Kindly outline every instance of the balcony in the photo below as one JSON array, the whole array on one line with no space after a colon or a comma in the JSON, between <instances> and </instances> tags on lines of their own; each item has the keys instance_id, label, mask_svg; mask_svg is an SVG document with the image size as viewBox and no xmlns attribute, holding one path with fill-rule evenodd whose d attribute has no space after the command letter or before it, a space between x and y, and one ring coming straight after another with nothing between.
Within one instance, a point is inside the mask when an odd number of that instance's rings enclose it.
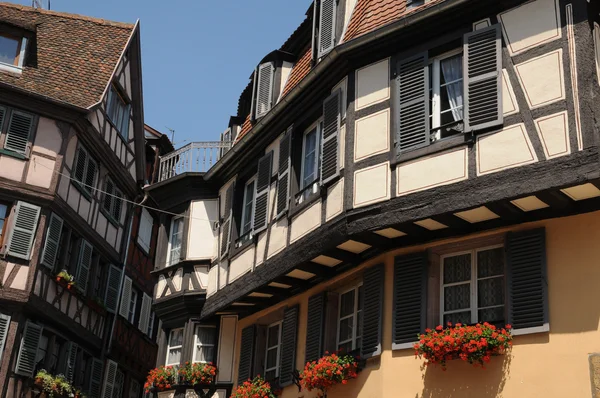
<instances>
[{"instance_id":1,"label":"balcony","mask_svg":"<svg viewBox=\"0 0 600 398\"><path fill-rule=\"evenodd\" d=\"M157 182L161 182L185 173L202 173L208 170L231 148L233 143L229 141L214 141L212 142L193 142L175 151L160 157L158 180Z\"/></svg>"}]
</instances>

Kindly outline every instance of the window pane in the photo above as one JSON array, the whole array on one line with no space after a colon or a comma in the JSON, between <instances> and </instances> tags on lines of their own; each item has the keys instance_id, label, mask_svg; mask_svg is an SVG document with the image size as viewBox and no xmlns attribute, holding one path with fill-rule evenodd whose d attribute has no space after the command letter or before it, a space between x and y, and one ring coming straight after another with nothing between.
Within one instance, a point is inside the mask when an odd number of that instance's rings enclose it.
<instances>
[{"instance_id":1,"label":"window pane","mask_svg":"<svg viewBox=\"0 0 600 398\"><path fill-rule=\"evenodd\" d=\"M214 347L199 347L197 346L196 350L195 361L198 362L212 362L214 357Z\"/></svg>"},{"instance_id":2,"label":"window pane","mask_svg":"<svg viewBox=\"0 0 600 398\"><path fill-rule=\"evenodd\" d=\"M342 317L353 314L354 312L355 291L353 290L352 290L348 292L343 294L342 294L340 302L341 302L340 307L340 317Z\"/></svg>"},{"instance_id":3,"label":"window pane","mask_svg":"<svg viewBox=\"0 0 600 398\"><path fill-rule=\"evenodd\" d=\"M456 283L457 282L467 281L471 279L471 253L450 257L445 258L443 266L444 278L444 284Z\"/></svg>"},{"instance_id":4,"label":"window pane","mask_svg":"<svg viewBox=\"0 0 600 398\"><path fill-rule=\"evenodd\" d=\"M174 346L180 346L182 345L183 337L183 329L178 329L171 331L169 343L169 346L173 347Z\"/></svg>"},{"instance_id":5,"label":"window pane","mask_svg":"<svg viewBox=\"0 0 600 398\"><path fill-rule=\"evenodd\" d=\"M444 317L444 325L451 321L452 324L459 323L466 324L470 324L471 322L471 315L470 311L464 311L466 312L461 312L449 314L445 314Z\"/></svg>"},{"instance_id":6,"label":"window pane","mask_svg":"<svg viewBox=\"0 0 600 398\"><path fill-rule=\"evenodd\" d=\"M279 325L275 325L277 326L273 326L268 329L268 342L267 346L269 347L273 347L278 345L279 343Z\"/></svg>"},{"instance_id":7,"label":"window pane","mask_svg":"<svg viewBox=\"0 0 600 398\"><path fill-rule=\"evenodd\" d=\"M17 52L19 45L19 41L8 37L0 36L0 62L8 64L14 65L16 56L17 56Z\"/></svg>"},{"instance_id":8,"label":"window pane","mask_svg":"<svg viewBox=\"0 0 600 398\"><path fill-rule=\"evenodd\" d=\"M448 286L444 288L444 311L450 311L462 309L470 308L470 283L460 285Z\"/></svg>"},{"instance_id":9,"label":"window pane","mask_svg":"<svg viewBox=\"0 0 600 398\"><path fill-rule=\"evenodd\" d=\"M502 307L497 307L480 310L478 312L478 322L488 322L494 324L503 326L504 320L504 306L500 306Z\"/></svg>"},{"instance_id":10,"label":"window pane","mask_svg":"<svg viewBox=\"0 0 600 398\"><path fill-rule=\"evenodd\" d=\"M268 350L267 354L266 363L266 367L267 369L277 367L277 349L276 348Z\"/></svg>"},{"instance_id":11,"label":"window pane","mask_svg":"<svg viewBox=\"0 0 600 398\"><path fill-rule=\"evenodd\" d=\"M339 328L339 341L341 342L352 339L353 321L353 317L349 317L340 321Z\"/></svg>"},{"instance_id":12,"label":"window pane","mask_svg":"<svg viewBox=\"0 0 600 398\"><path fill-rule=\"evenodd\" d=\"M338 348L339 350L344 352L348 352L352 351L352 341L345 343L339 345Z\"/></svg>"},{"instance_id":13,"label":"window pane","mask_svg":"<svg viewBox=\"0 0 600 398\"><path fill-rule=\"evenodd\" d=\"M0 204L0 239L2 236L2 232L6 216L7 206L2 204Z\"/></svg>"},{"instance_id":14,"label":"window pane","mask_svg":"<svg viewBox=\"0 0 600 398\"><path fill-rule=\"evenodd\" d=\"M504 304L504 277L498 277L494 278L480 280L478 282L478 307L485 307L499 305Z\"/></svg>"},{"instance_id":15,"label":"window pane","mask_svg":"<svg viewBox=\"0 0 600 398\"><path fill-rule=\"evenodd\" d=\"M215 328L207 327L202 327L198 326L196 329L197 344L201 344L205 345L207 344L212 345L210 344L215 344L215 334L216 329Z\"/></svg>"},{"instance_id":16,"label":"window pane","mask_svg":"<svg viewBox=\"0 0 600 398\"><path fill-rule=\"evenodd\" d=\"M303 167L303 175L302 188L305 187L316 179L316 174L317 172L315 166L316 162L317 150L317 130L315 129L308 133L305 137Z\"/></svg>"},{"instance_id":17,"label":"window pane","mask_svg":"<svg viewBox=\"0 0 600 398\"><path fill-rule=\"evenodd\" d=\"M253 181L246 185L244 196L244 206L242 226L242 234L246 233L246 232L250 231L252 222L253 204L254 195L255 187L255 182Z\"/></svg>"},{"instance_id":18,"label":"window pane","mask_svg":"<svg viewBox=\"0 0 600 398\"><path fill-rule=\"evenodd\" d=\"M363 315L362 311L359 311L357 314L357 333L356 331L357 336L361 336L362 335L363 319Z\"/></svg>"},{"instance_id":19,"label":"window pane","mask_svg":"<svg viewBox=\"0 0 600 398\"><path fill-rule=\"evenodd\" d=\"M170 349L167 361L167 364L176 364L180 363L181 357L181 348L178 348L174 349Z\"/></svg>"},{"instance_id":20,"label":"window pane","mask_svg":"<svg viewBox=\"0 0 600 398\"><path fill-rule=\"evenodd\" d=\"M267 381L271 381L275 379L276 377L276 370L270 370L272 371L267 371L265 374L265 380Z\"/></svg>"},{"instance_id":21,"label":"window pane","mask_svg":"<svg viewBox=\"0 0 600 398\"><path fill-rule=\"evenodd\" d=\"M481 278L499 275L504 275L504 248L500 247L501 248L497 248L489 250L481 251L477 253L477 273L478 278Z\"/></svg>"}]
</instances>

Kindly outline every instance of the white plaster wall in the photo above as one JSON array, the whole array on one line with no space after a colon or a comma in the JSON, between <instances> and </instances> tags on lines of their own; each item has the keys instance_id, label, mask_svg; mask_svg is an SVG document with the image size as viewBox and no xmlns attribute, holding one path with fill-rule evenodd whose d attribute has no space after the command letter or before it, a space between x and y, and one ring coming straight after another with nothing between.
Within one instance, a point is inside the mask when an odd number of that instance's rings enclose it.
<instances>
[{"instance_id":1,"label":"white plaster wall","mask_svg":"<svg viewBox=\"0 0 600 398\"><path fill-rule=\"evenodd\" d=\"M293 63L283 61L281 69L281 80L279 94L280 92L278 102L281 97L281 93L283 93L286 84L290 74L293 67Z\"/></svg>"},{"instance_id":2,"label":"white plaster wall","mask_svg":"<svg viewBox=\"0 0 600 398\"><path fill-rule=\"evenodd\" d=\"M183 268L178 268L175 272L172 278L173 285L176 291L180 291L182 290L183 272Z\"/></svg>"},{"instance_id":3,"label":"white plaster wall","mask_svg":"<svg viewBox=\"0 0 600 398\"><path fill-rule=\"evenodd\" d=\"M207 289L209 281L208 271L208 267L204 265L198 265L194 267L194 269L195 275L202 289Z\"/></svg>"},{"instance_id":4,"label":"white plaster wall","mask_svg":"<svg viewBox=\"0 0 600 398\"><path fill-rule=\"evenodd\" d=\"M229 271L229 278L228 283L231 283L243 275L252 270L254 262L255 250L255 246L251 246L241 254L231 260L231 263Z\"/></svg>"},{"instance_id":5,"label":"white plaster wall","mask_svg":"<svg viewBox=\"0 0 600 398\"><path fill-rule=\"evenodd\" d=\"M535 126L543 148L546 158L549 159L570 154L571 152L569 136L568 119L568 112L566 111L551 115L542 117L534 120Z\"/></svg>"},{"instance_id":6,"label":"white plaster wall","mask_svg":"<svg viewBox=\"0 0 600 398\"><path fill-rule=\"evenodd\" d=\"M359 161L378 154L388 152L390 148L390 109L385 109L362 118L355 121L354 159L355 162Z\"/></svg>"},{"instance_id":7,"label":"white plaster wall","mask_svg":"<svg viewBox=\"0 0 600 398\"><path fill-rule=\"evenodd\" d=\"M219 370L217 377L217 383L229 383L233 382L234 372L234 367L236 347L235 347L237 331L237 316L232 315L221 316L219 334L217 360L217 366Z\"/></svg>"},{"instance_id":8,"label":"white plaster wall","mask_svg":"<svg viewBox=\"0 0 600 398\"><path fill-rule=\"evenodd\" d=\"M353 203L355 208L365 206L390 199L390 187L391 183L390 162L384 163L358 170L354 172L354 182Z\"/></svg>"},{"instance_id":9,"label":"white plaster wall","mask_svg":"<svg viewBox=\"0 0 600 398\"><path fill-rule=\"evenodd\" d=\"M518 124L507 127L500 131L490 133L477 137L476 149L477 153L477 175L482 175L496 172L537 162L537 156L530 141L524 124Z\"/></svg>"},{"instance_id":10,"label":"white plaster wall","mask_svg":"<svg viewBox=\"0 0 600 398\"><path fill-rule=\"evenodd\" d=\"M107 228L106 236L105 238L108 243L114 248L118 251L119 251L117 245L117 229L112 223L108 223Z\"/></svg>"},{"instance_id":11,"label":"white plaster wall","mask_svg":"<svg viewBox=\"0 0 600 398\"><path fill-rule=\"evenodd\" d=\"M282 218L270 227L270 236L267 254L267 258L270 258L285 248L287 243L288 226L288 222L287 218Z\"/></svg>"},{"instance_id":12,"label":"white plaster wall","mask_svg":"<svg viewBox=\"0 0 600 398\"><path fill-rule=\"evenodd\" d=\"M516 99L514 91L510 78L506 69L501 70L503 74L502 85L502 93L503 111L503 115L506 116L518 113L519 109L518 103Z\"/></svg>"},{"instance_id":13,"label":"white plaster wall","mask_svg":"<svg viewBox=\"0 0 600 398\"><path fill-rule=\"evenodd\" d=\"M279 153L279 145L282 135L280 135L267 147L265 151L265 156L268 152L272 151L273 152L272 159L272 176L276 175L278 171Z\"/></svg>"},{"instance_id":14,"label":"white plaster wall","mask_svg":"<svg viewBox=\"0 0 600 398\"><path fill-rule=\"evenodd\" d=\"M30 268L31 267L22 265L23 266L18 266L19 268L15 277L14 281L11 283L10 288L21 290L25 290L27 281L28 273ZM8 276L9 272L7 272Z\"/></svg>"},{"instance_id":15,"label":"white plaster wall","mask_svg":"<svg viewBox=\"0 0 600 398\"><path fill-rule=\"evenodd\" d=\"M53 160L36 155L32 155L30 159L30 163L25 182L32 185L44 188L50 188L50 184L52 179L55 165L55 160Z\"/></svg>"},{"instance_id":16,"label":"white plaster wall","mask_svg":"<svg viewBox=\"0 0 600 398\"><path fill-rule=\"evenodd\" d=\"M515 65L515 70L525 95L528 104L531 109L542 107L551 103L565 99L565 87L563 65L562 48Z\"/></svg>"},{"instance_id":17,"label":"white plaster wall","mask_svg":"<svg viewBox=\"0 0 600 398\"><path fill-rule=\"evenodd\" d=\"M218 219L217 209L218 201L215 199L209 200L192 201L190 209L189 232L187 246L187 259L211 259L217 257L217 230L213 228L214 224Z\"/></svg>"},{"instance_id":18,"label":"white plaster wall","mask_svg":"<svg viewBox=\"0 0 600 398\"><path fill-rule=\"evenodd\" d=\"M60 151L62 143L62 135L55 121L44 117L40 117L38 123L37 131L32 150L33 152L37 152L49 156L56 157Z\"/></svg>"},{"instance_id":19,"label":"white plaster wall","mask_svg":"<svg viewBox=\"0 0 600 398\"><path fill-rule=\"evenodd\" d=\"M341 115L343 120L346 116L347 110L347 84L348 80L346 75L339 83L338 83L332 88L331 93L333 93L337 90L339 89L341 90L341 94L342 114Z\"/></svg>"},{"instance_id":20,"label":"white plaster wall","mask_svg":"<svg viewBox=\"0 0 600 398\"><path fill-rule=\"evenodd\" d=\"M106 218L103 214L99 212L97 215L96 231L102 236L104 236L108 222ZM76 191L75 189L71 189L71 192Z\"/></svg>"},{"instance_id":21,"label":"white plaster wall","mask_svg":"<svg viewBox=\"0 0 600 398\"><path fill-rule=\"evenodd\" d=\"M256 250L256 262L255 266L257 267L262 264L263 264L266 249L267 233L268 232L262 232L259 236L257 241Z\"/></svg>"},{"instance_id":22,"label":"white plaster wall","mask_svg":"<svg viewBox=\"0 0 600 398\"><path fill-rule=\"evenodd\" d=\"M4 155L0 155L0 177L6 178L15 181L21 181L23 177L23 173L26 165L26 161L14 158L10 156Z\"/></svg>"},{"instance_id":23,"label":"white plaster wall","mask_svg":"<svg viewBox=\"0 0 600 398\"><path fill-rule=\"evenodd\" d=\"M225 287L228 282L228 264L229 264L228 260L226 260L221 262L218 266L219 270L219 289Z\"/></svg>"},{"instance_id":24,"label":"white plaster wall","mask_svg":"<svg viewBox=\"0 0 600 398\"><path fill-rule=\"evenodd\" d=\"M166 280L164 276L165 275L159 275L157 286L155 292L155 297L156 299L160 298L161 295L166 285Z\"/></svg>"},{"instance_id":25,"label":"white plaster wall","mask_svg":"<svg viewBox=\"0 0 600 398\"><path fill-rule=\"evenodd\" d=\"M218 288L218 266L213 266L208 272L208 276L207 297L213 296L212 295L217 292Z\"/></svg>"},{"instance_id":26,"label":"white plaster wall","mask_svg":"<svg viewBox=\"0 0 600 398\"><path fill-rule=\"evenodd\" d=\"M298 240L317 228L321 225L321 214L322 202L318 201L305 210L299 215L292 219L290 237L290 244Z\"/></svg>"},{"instance_id":27,"label":"white plaster wall","mask_svg":"<svg viewBox=\"0 0 600 398\"><path fill-rule=\"evenodd\" d=\"M65 154L64 161L65 164L72 168L75 156L78 141L77 136L73 135L68 142Z\"/></svg>"},{"instance_id":28,"label":"white plaster wall","mask_svg":"<svg viewBox=\"0 0 600 398\"><path fill-rule=\"evenodd\" d=\"M390 97L389 58L383 60L364 67L356 71L356 94L355 98L356 108L358 110L385 100Z\"/></svg>"},{"instance_id":29,"label":"white plaster wall","mask_svg":"<svg viewBox=\"0 0 600 398\"><path fill-rule=\"evenodd\" d=\"M336 183L328 188L326 206L326 221L329 221L338 215L342 213L343 209L344 178L340 178Z\"/></svg>"}]
</instances>

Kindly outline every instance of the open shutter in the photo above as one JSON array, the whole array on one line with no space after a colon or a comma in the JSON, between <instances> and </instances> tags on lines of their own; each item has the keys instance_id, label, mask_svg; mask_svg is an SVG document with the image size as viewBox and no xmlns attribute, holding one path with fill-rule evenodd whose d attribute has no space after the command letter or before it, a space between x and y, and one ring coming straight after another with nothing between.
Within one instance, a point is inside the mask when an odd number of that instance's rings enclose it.
<instances>
[{"instance_id":1,"label":"open shutter","mask_svg":"<svg viewBox=\"0 0 600 398\"><path fill-rule=\"evenodd\" d=\"M321 183L324 184L339 176L339 137L341 118L341 90L337 90L327 98L323 104L323 129L321 143Z\"/></svg>"},{"instance_id":2,"label":"open shutter","mask_svg":"<svg viewBox=\"0 0 600 398\"><path fill-rule=\"evenodd\" d=\"M63 222L62 218L53 213L52 212L49 222L46 234L46 240L44 246L41 263L50 269L54 269L58 252L62 232Z\"/></svg>"},{"instance_id":3,"label":"open shutter","mask_svg":"<svg viewBox=\"0 0 600 398\"><path fill-rule=\"evenodd\" d=\"M119 315L120 315L126 319L128 319L129 313L129 307L131 299L132 289L132 281L130 277L125 276L123 283L123 286L121 294L121 299L119 311Z\"/></svg>"},{"instance_id":4,"label":"open shutter","mask_svg":"<svg viewBox=\"0 0 600 398\"><path fill-rule=\"evenodd\" d=\"M252 376L252 369L255 338L256 331L255 329L255 325L250 325L242 330L241 343L240 355L238 371L238 385L251 378Z\"/></svg>"},{"instance_id":5,"label":"open shutter","mask_svg":"<svg viewBox=\"0 0 600 398\"><path fill-rule=\"evenodd\" d=\"M40 326L27 321L24 329L20 347L15 368L15 373L24 376L33 377L33 373L36 367L36 363L35 361L40 339L42 335L43 328Z\"/></svg>"},{"instance_id":6,"label":"open shutter","mask_svg":"<svg viewBox=\"0 0 600 398\"><path fill-rule=\"evenodd\" d=\"M0 313L0 360L2 359L3 351L4 351L5 343L8 332L10 326L11 316L9 315L4 314Z\"/></svg>"},{"instance_id":7,"label":"open shutter","mask_svg":"<svg viewBox=\"0 0 600 398\"><path fill-rule=\"evenodd\" d=\"M118 366L116 362L107 359L105 376L104 378L102 398L113 398L113 393L115 386L117 376Z\"/></svg>"},{"instance_id":8,"label":"open shutter","mask_svg":"<svg viewBox=\"0 0 600 398\"><path fill-rule=\"evenodd\" d=\"M6 112L6 108L2 107L0 107L0 131L2 131L4 124L3 125L5 118Z\"/></svg>"},{"instance_id":9,"label":"open shutter","mask_svg":"<svg viewBox=\"0 0 600 398\"><path fill-rule=\"evenodd\" d=\"M85 170L88 156L86 150L79 146L77 153L76 159L73 168L73 173L76 180L80 182L85 182Z\"/></svg>"},{"instance_id":10,"label":"open shutter","mask_svg":"<svg viewBox=\"0 0 600 398\"><path fill-rule=\"evenodd\" d=\"M22 259L29 260L31 256L31 252L36 231L40 212L40 207L29 203L19 201L12 217L13 221L7 246L7 254Z\"/></svg>"},{"instance_id":11,"label":"open shutter","mask_svg":"<svg viewBox=\"0 0 600 398\"><path fill-rule=\"evenodd\" d=\"M463 82L465 103L464 112L465 131L479 130L503 124L502 95L502 55L500 25L496 24L490 27L481 29L464 35L464 78Z\"/></svg>"},{"instance_id":12,"label":"open shutter","mask_svg":"<svg viewBox=\"0 0 600 398\"><path fill-rule=\"evenodd\" d=\"M363 279L363 316L361 357L365 359L375 356L380 355L382 351L382 318L384 295L384 267L382 263L366 270Z\"/></svg>"},{"instance_id":13,"label":"open shutter","mask_svg":"<svg viewBox=\"0 0 600 398\"><path fill-rule=\"evenodd\" d=\"M34 123L34 115L29 114L18 111L12 111L7 131L4 147L6 149L24 155L29 155L30 149L30 139L32 134Z\"/></svg>"},{"instance_id":14,"label":"open shutter","mask_svg":"<svg viewBox=\"0 0 600 398\"><path fill-rule=\"evenodd\" d=\"M77 352L79 347L76 343L70 341L67 345L66 349L64 373L65 377L72 383L74 377L75 371L75 365L77 356Z\"/></svg>"},{"instance_id":15,"label":"open shutter","mask_svg":"<svg viewBox=\"0 0 600 398\"><path fill-rule=\"evenodd\" d=\"M428 59L427 51L403 60L398 63L396 80L397 98L397 124L398 128L396 145L399 152L428 145L430 141L429 110L429 82Z\"/></svg>"},{"instance_id":16,"label":"open shutter","mask_svg":"<svg viewBox=\"0 0 600 398\"><path fill-rule=\"evenodd\" d=\"M335 44L336 14L337 13L336 6L337 0L320 0L319 36L318 39L318 56L319 58L325 55L334 48Z\"/></svg>"},{"instance_id":17,"label":"open shutter","mask_svg":"<svg viewBox=\"0 0 600 398\"><path fill-rule=\"evenodd\" d=\"M139 322L138 327L143 333L148 333L148 327L151 308L151 304L152 300L151 297L144 293L143 296Z\"/></svg>"},{"instance_id":18,"label":"open shutter","mask_svg":"<svg viewBox=\"0 0 600 398\"><path fill-rule=\"evenodd\" d=\"M272 162L273 152L270 151L258 161L258 170L256 184L256 188L253 229L255 234L257 234L267 228L268 220L268 214L269 190L272 171Z\"/></svg>"},{"instance_id":19,"label":"open shutter","mask_svg":"<svg viewBox=\"0 0 600 398\"><path fill-rule=\"evenodd\" d=\"M116 312L120 287L122 270L117 267L113 265L110 265L105 295L105 305L108 312L114 313Z\"/></svg>"},{"instance_id":20,"label":"open shutter","mask_svg":"<svg viewBox=\"0 0 600 398\"><path fill-rule=\"evenodd\" d=\"M424 331L426 322L427 292L427 254L424 252L394 258L393 322L392 349L396 349L411 348L413 343L418 340L418 334Z\"/></svg>"},{"instance_id":21,"label":"open shutter","mask_svg":"<svg viewBox=\"0 0 600 398\"><path fill-rule=\"evenodd\" d=\"M125 377L124 373L119 370L117 370L115 380L115 382L113 386L113 391L112 398L122 398L123 394L124 381Z\"/></svg>"},{"instance_id":22,"label":"open shutter","mask_svg":"<svg viewBox=\"0 0 600 398\"><path fill-rule=\"evenodd\" d=\"M324 341L323 337L324 333L325 319L325 294L322 293L317 295L310 297L308 303L307 329L306 340L306 345L305 362L311 362L320 358L323 353Z\"/></svg>"},{"instance_id":23,"label":"open shutter","mask_svg":"<svg viewBox=\"0 0 600 398\"><path fill-rule=\"evenodd\" d=\"M293 126L290 126L280 141L279 146L278 182L277 187L277 207L276 212L278 217L287 211L289 207L290 187L291 150L292 134Z\"/></svg>"},{"instance_id":24,"label":"open shutter","mask_svg":"<svg viewBox=\"0 0 600 398\"><path fill-rule=\"evenodd\" d=\"M100 398L101 394L102 385L103 363L100 359L93 358L91 366L91 370L90 375L88 387L88 397L93 398Z\"/></svg>"},{"instance_id":25,"label":"open shutter","mask_svg":"<svg viewBox=\"0 0 600 398\"><path fill-rule=\"evenodd\" d=\"M272 106L272 95L274 72L274 68L272 63L266 63L260 65L258 69L257 89L256 110L256 118L259 118L267 114L270 110Z\"/></svg>"},{"instance_id":26,"label":"open shutter","mask_svg":"<svg viewBox=\"0 0 600 398\"><path fill-rule=\"evenodd\" d=\"M298 319L299 307L297 306L285 309L282 326L281 349L279 372L279 384L283 387L293 384L293 373L296 367L296 353L297 339Z\"/></svg>"},{"instance_id":27,"label":"open shutter","mask_svg":"<svg viewBox=\"0 0 600 398\"><path fill-rule=\"evenodd\" d=\"M81 242L78 264L75 277L76 286L84 292L86 292L89 279L89 276L92 264L92 260L93 248L91 244L85 240L82 239Z\"/></svg>"},{"instance_id":28,"label":"open shutter","mask_svg":"<svg viewBox=\"0 0 600 398\"><path fill-rule=\"evenodd\" d=\"M85 189L91 194L93 194L96 187L97 174L98 168L96 163L88 154L87 165L85 175L85 180L84 182L86 186Z\"/></svg>"},{"instance_id":29,"label":"open shutter","mask_svg":"<svg viewBox=\"0 0 600 398\"><path fill-rule=\"evenodd\" d=\"M507 260L508 310L508 321L513 327L513 335L549 331L548 286L547 278L545 233L545 229L536 229L522 232L510 233L507 236L506 256Z\"/></svg>"},{"instance_id":30,"label":"open shutter","mask_svg":"<svg viewBox=\"0 0 600 398\"><path fill-rule=\"evenodd\" d=\"M222 258L228 254L231 239L232 217L232 213L233 197L235 182L232 182L228 188L225 193L224 204L224 216L225 218L221 228L221 234L220 253Z\"/></svg>"}]
</instances>

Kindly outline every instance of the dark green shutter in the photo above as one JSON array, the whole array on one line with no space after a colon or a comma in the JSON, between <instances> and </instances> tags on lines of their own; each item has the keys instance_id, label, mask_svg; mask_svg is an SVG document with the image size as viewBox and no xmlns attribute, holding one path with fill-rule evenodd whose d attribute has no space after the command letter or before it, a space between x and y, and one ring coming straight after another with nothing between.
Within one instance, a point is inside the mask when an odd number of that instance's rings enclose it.
<instances>
[{"instance_id":1,"label":"dark green shutter","mask_svg":"<svg viewBox=\"0 0 600 398\"><path fill-rule=\"evenodd\" d=\"M297 339L298 319L299 307L297 306L285 309L282 326L281 351L279 373L279 383L282 387L291 385L293 381L293 373L296 368L296 353Z\"/></svg>"},{"instance_id":2,"label":"dark green shutter","mask_svg":"<svg viewBox=\"0 0 600 398\"><path fill-rule=\"evenodd\" d=\"M252 377L253 358L255 342L255 324L242 329L241 342L240 355L238 371L238 384L240 384Z\"/></svg>"},{"instance_id":3,"label":"dark green shutter","mask_svg":"<svg viewBox=\"0 0 600 398\"><path fill-rule=\"evenodd\" d=\"M113 265L110 265L109 270L106 289L105 296L105 305L108 312L114 313L116 312L121 280L122 271L117 267Z\"/></svg>"},{"instance_id":4,"label":"dark green shutter","mask_svg":"<svg viewBox=\"0 0 600 398\"><path fill-rule=\"evenodd\" d=\"M30 151L30 140L33 132L34 122L34 116L23 112L12 110L4 145L5 149L16 152L23 155L28 155Z\"/></svg>"},{"instance_id":5,"label":"dark green shutter","mask_svg":"<svg viewBox=\"0 0 600 398\"><path fill-rule=\"evenodd\" d=\"M19 201L12 217L12 221L10 233L7 246L7 254L19 258L27 260L31 259L31 253L39 218L41 208L35 205Z\"/></svg>"},{"instance_id":6,"label":"dark green shutter","mask_svg":"<svg viewBox=\"0 0 600 398\"><path fill-rule=\"evenodd\" d=\"M548 282L547 276L545 232L543 228L528 231L508 233L506 249L507 256L507 277L508 295L507 299L508 317L508 322L513 326L514 334L549 331Z\"/></svg>"},{"instance_id":7,"label":"dark green shutter","mask_svg":"<svg viewBox=\"0 0 600 398\"><path fill-rule=\"evenodd\" d=\"M317 360L322 356L324 348L325 307L326 302L324 293L320 293L320 294L310 297L308 303L307 327L306 340L305 362L311 362Z\"/></svg>"},{"instance_id":8,"label":"dark green shutter","mask_svg":"<svg viewBox=\"0 0 600 398\"><path fill-rule=\"evenodd\" d=\"M91 194L93 194L96 187L97 175L98 168L96 162L88 155L85 174L85 180L84 182L86 186L83 188Z\"/></svg>"},{"instance_id":9,"label":"dark green shutter","mask_svg":"<svg viewBox=\"0 0 600 398\"><path fill-rule=\"evenodd\" d=\"M66 346L65 352L64 363L64 374L67 379L72 382L74 377L76 360L77 356L77 352L79 347L76 343L72 342L68 342Z\"/></svg>"},{"instance_id":10,"label":"dark green shutter","mask_svg":"<svg viewBox=\"0 0 600 398\"><path fill-rule=\"evenodd\" d=\"M258 170L255 188L254 218L253 227L254 233L257 234L267 228L268 220L268 206L269 190L272 171L272 156L274 152L270 151L258 161Z\"/></svg>"},{"instance_id":11,"label":"dark green shutter","mask_svg":"<svg viewBox=\"0 0 600 398\"><path fill-rule=\"evenodd\" d=\"M319 58L325 55L335 47L335 37L337 6L337 0L320 0L319 36L318 37L318 56Z\"/></svg>"},{"instance_id":12,"label":"dark green shutter","mask_svg":"<svg viewBox=\"0 0 600 398\"><path fill-rule=\"evenodd\" d=\"M103 209L110 214L111 214L112 204L113 200L114 188L114 184L111 179L107 176L105 180L104 189L105 193L104 196L103 205Z\"/></svg>"},{"instance_id":13,"label":"dark green shutter","mask_svg":"<svg viewBox=\"0 0 600 398\"><path fill-rule=\"evenodd\" d=\"M379 264L366 270L363 279L363 306L362 310L363 316L362 344L361 351L361 357L366 359L375 356L380 355L382 351L381 341L382 337L382 319L384 295L384 278L385 270L383 264Z\"/></svg>"},{"instance_id":14,"label":"dark green shutter","mask_svg":"<svg viewBox=\"0 0 600 398\"><path fill-rule=\"evenodd\" d=\"M49 219L49 223L47 229L46 236L41 263L50 269L54 269L55 265L61 238L63 223L63 219L53 213L52 213Z\"/></svg>"},{"instance_id":15,"label":"dark green shutter","mask_svg":"<svg viewBox=\"0 0 600 398\"><path fill-rule=\"evenodd\" d=\"M4 351L6 338L10 327L11 316L6 314L0 313L0 361L3 357L3 353Z\"/></svg>"},{"instance_id":16,"label":"dark green shutter","mask_svg":"<svg viewBox=\"0 0 600 398\"><path fill-rule=\"evenodd\" d=\"M321 142L321 183L325 184L338 176L340 172L339 167L339 137L341 118L341 90L338 89L327 98L323 104L323 128Z\"/></svg>"},{"instance_id":17,"label":"dark green shutter","mask_svg":"<svg viewBox=\"0 0 600 398\"><path fill-rule=\"evenodd\" d=\"M394 262L394 272L393 315L392 349L410 348L412 343L418 340L418 334L424 331L426 322L427 294L427 254L425 252L403 256L395 257Z\"/></svg>"},{"instance_id":18,"label":"dark green shutter","mask_svg":"<svg viewBox=\"0 0 600 398\"><path fill-rule=\"evenodd\" d=\"M114 220L119 223L120 223L120 219L121 217L123 200L122 197L123 197L122 192L118 189L115 188L113 193L115 196L113 197L112 204L111 215Z\"/></svg>"},{"instance_id":19,"label":"dark green shutter","mask_svg":"<svg viewBox=\"0 0 600 398\"><path fill-rule=\"evenodd\" d=\"M503 124L502 97L502 55L500 26L496 24L464 35L464 101L465 105L464 110L465 131L479 130Z\"/></svg>"},{"instance_id":20,"label":"dark green shutter","mask_svg":"<svg viewBox=\"0 0 600 398\"><path fill-rule=\"evenodd\" d=\"M80 251L78 261L78 265L74 279L76 283L77 288L84 292L86 292L89 279L89 276L92 265L93 248L91 244L85 240L81 239Z\"/></svg>"},{"instance_id":21,"label":"dark green shutter","mask_svg":"<svg viewBox=\"0 0 600 398\"><path fill-rule=\"evenodd\" d=\"M289 207L290 187L291 146L293 126L290 126L280 141L279 146L278 184L277 185L277 218L287 211Z\"/></svg>"},{"instance_id":22,"label":"dark green shutter","mask_svg":"<svg viewBox=\"0 0 600 398\"><path fill-rule=\"evenodd\" d=\"M88 157L87 153L83 147L79 147L77 153L75 161L73 167L73 174L75 179L83 184L85 181L85 171Z\"/></svg>"},{"instance_id":23,"label":"dark green shutter","mask_svg":"<svg viewBox=\"0 0 600 398\"><path fill-rule=\"evenodd\" d=\"M228 188L225 193L224 204L224 220L221 229L221 234L220 251L221 259L228 254L229 248L231 240L232 216L233 196L234 192L235 182L232 182Z\"/></svg>"},{"instance_id":24,"label":"dark green shutter","mask_svg":"<svg viewBox=\"0 0 600 398\"><path fill-rule=\"evenodd\" d=\"M37 363L35 361L40 339L42 335L43 328L40 326L27 321L25 325L15 368L15 373L23 376L32 377Z\"/></svg>"},{"instance_id":25,"label":"dark green shutter","mask_svg":"<svg viewBox=\"0 0 600 398\"><path fill-rule=\"evenodd\" d=\"M92 362L88 387L89 398L100 398L102 386L103 362L99 359L93 358Z\"/></svg>"},{"instance_id":26,"label":"dark green shutter","mask_svg":"<svg viewBox=\"0 0 600 398\"><path fill-rule=\"evenodd\" d=\"M428 145L430 141L429 100L429 83L428 56L427 52L424 52L402 60L398 63L396 80L397 98L397 151L400 152Z\"/></svg>"},{"instance_id":27,"label":"dark green shutter","mask_svg":"<svg viewBox=\"0 0 600 398\"><path fill-rule=\"evenodd\" d=\"M260 65L258 68L258 77L256 82L257 86L256 111L256 117L257 119L267 114L270 110L272 106L272 98L274 74L274 68L272 63L266 63Z\"/></svg>"}]
</instances>

